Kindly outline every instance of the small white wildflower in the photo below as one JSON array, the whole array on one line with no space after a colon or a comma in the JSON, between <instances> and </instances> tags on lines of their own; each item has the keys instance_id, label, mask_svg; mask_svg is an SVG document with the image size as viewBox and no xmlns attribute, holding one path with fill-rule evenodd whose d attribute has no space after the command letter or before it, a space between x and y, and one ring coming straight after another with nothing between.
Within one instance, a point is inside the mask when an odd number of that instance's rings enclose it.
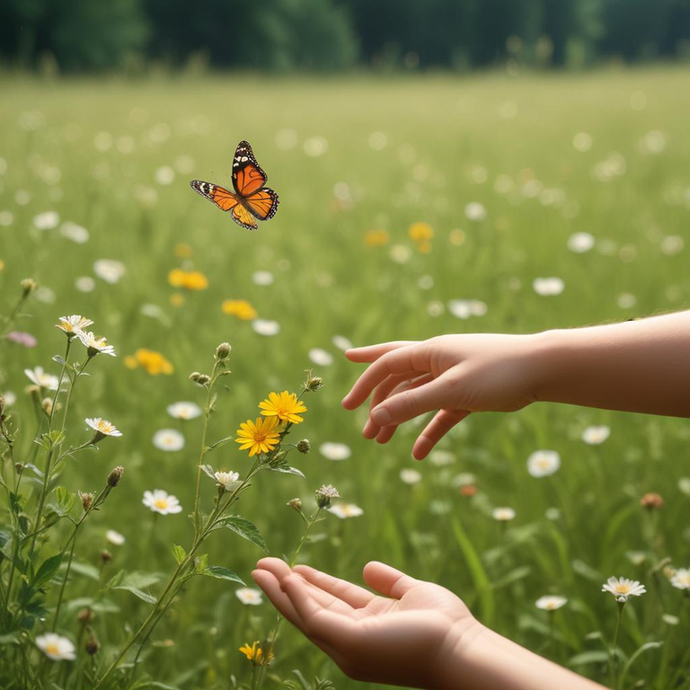
<instances>
[{"instance_id":1,"label":"small white wildflower","mask_svg":"<svg viewBox=\"0 0 690 690\"><path fill-rule=\"evenodd\" d=\"M477 222L485 220L487 213L486 209L482 203L476 202L471 202L466 205L464 210L466 218L469 220Z\"/></svg>"},{"instance_id":2,"label":"small white wildflower","mask_svg":"<svg viewBox=\"0 0 690 690\"><path fill-rule=\"evenodd\" d=\"M554 611L560 608L566 604L568 600L564 597L555 595L548 595L540 597L535 603L535 606L541 610Z\"/></svg>"},{"instance_id":3,"label":"small white wildflower","mask_svg":"<svg viewBox=\"0 0 690 690\"><path fill-rule=\"evenodd\" d=\"M602 443L607 440L610 435L610 428L604 424L599 426L590 426L585 429L582 434L582 440L589 445L597 445Z\"/></svg>"},{"instance_id":4,"label":"small white wildflower","mask_svg":"<svg viewBox=\"0 0 690 690\"><path fill-rule=\"evenodd\" d=\"M126 540L124 536L115 530L110 529L106 531L106 537L107 541L114 545L120 546L124 544Z\"/></svg>"},{"instance_id":5,"label":"small white wildflower","mask_svg":"<svg viewBox=\"0 0 690 690\"><path fill-rule=\"evenodd\" d=\"M476 485L477 479L475 475L471 473L460 473L453 478L452 482L452 486L456 488L463 487L461 486Z\"/></svg>"},{"instance_id":6,"label":"small white wildflower","mask_svg":"<svg viewBox=\"0 0 690 690\"><path fill-rule=\"evenodd\" d=\"M452 452L441 449L436 449L431 452L428 457L428 461L433 465L439 467L446 466L452 464L456 461L456 456Z\"/></svg>"},{"instance_id":7,"label":"small white wildflower","mask_svg":"<svg viewBox=\"0 0 690 690\"><path fill-rule=\"evenodd\" d=\"M602 592L607 592L613 595L618 603L625 603L630 596L640 596L646 592L645 587L638 582L625 578L610 577L602 587Z\"/></svg>"},{"instance_id":8,"label":"small white wildflower","mask_svg":"<svg viewBox=\"0 0 690 690\"><path fill-rule=\"evenodd\" d=\"M345 351L352 348L353 346L352 342L344 336L340 335L333 335L332 340L334 346L343 351Z\"/></svg>"},{"instance_id":9,"label":"small white wildflower","mask_svg":"<svg viewBox=\"0 0 690 690\"><path fill-rule=\"evenodd\" d=\"M328 442L324 442L319 448L320 453L327 459L334 461L340 461L348 459L351 455L351 449L346 445L342 443Z\"/></svg>"},{"instance_id":10,"label":"small white wildflower","mask_svg":"<svg viewBox=\"0 0 690 690\"><path fill-rule=\"evenodd\" d=\"M85 420L87 425L96 432L96 436L106 436L121 437L122 434L113 424L106 420L101 418L86 418Z\"/></svg>"},{"instance_id":11,"label":"small white wildflower","mask_svg":"<svg viewBox=\"0 0 690 690\"><path fill-rule=\"evenodd\" d=\"M246 605L256 606L263 603L263 594L261 590L253 588L244 587L236 590L236 595L241 602Z\"/></svg>"},{"instance_id":12,"label":"small white wildflower","mask_svg":"<svg viewBox=\"0 0 690 690\"><path fill-rule=\"evenodd\" d=\"M60 234L67 239L77 244L83 244L89 241L90 236L87 229L77 224L70 221L65 221L60 227Z\"/></svg>"},{"instance_id":13,"label":"small white wildflower","mask_svg":"<svg viewBox=\"0 0 690 690\"><path fill-rule=\"evenodd\" d=\"M479 300L469 299L456 299L448 302L448 308L451 313L458 318L462 319L466 319L472 316L476 316L480 317L486 315L488 309L487 304Z\"/></svg>"},{"instance_id":14,"label":"small white wildflower","mask_svg":"<svg viewBox=\"0 0 690 690\"><path fill-rule=\"evenodd\" d=\"M547 278L536 278L533 282L533 288L536 293L542 296L549 296L558 295L563 292L565 285L564 281L560 278L556 277L549 277Z\"/></svg>"},{"instance_id":15,"label":"small white wildflower","mask_svg":"<svg viewBox=\"0 0 690 690\"><path fill-rule=\"evenodd\" d=\"M273 274L269 271L261 270L263 271L257 271L252 274L252 280L256 285L263 286L269 286L274 282L274 278Z\"/></svg>"},{"instance_id":16,"label":"small white wildflower","mask_svg":"<svg viewBox=\"0 0 690 690\"><path fill-rule=\"evenodd\" d=\"M550 450L539 450L532 453L527 460L527 466L529 474L533 477L538 478L549 476L557 472L561 464L561 459L558 452Z\"/></svg>"},{"instance_id":17,"label":"small white wildflower","mask_svg":"<svg viewBox=\"0 0 690 690\"><path fill-rule=\"evenodd\" d=\"M60 218L58 213L54 211L46 211L35 216L33 220L34 227L40 230L49 230L55 228L59 224Z\"/></svg>"},{"instance_id":18,"label":"small white wildflower","mask_svg":"<svg viewBox=\"0 0 690 690\"><path fill-rule=\"evenodd\" d=\"M6 406L10 406L14 404L17 399L16 394L12 391L5 391L2 395Z\"/></svg>"},{"instance_id":19,"label":"small white wildflower","mask_svg":"<svg viewBox=\"0 0 690 690\"><path fill-rule=\"evenodd\" d=\"M309 351L308 355L310 360L315 364L319 366L328 366L332 364L334 360L333 356L325 350L320 348L314 348Z\"/></svg>"},{"instance_id":20,"label":"small white wildflower","mask_svg":"<svg viewBox=\"0 0 690 690\"><path fill-rule=\"evenodd\" d=\"M87 276L83 276L76 279L75 286L77 290L83 293L87 293L92 292L95 288L95 282L92 277Z\"/></svg>"},{"instance_id":21,"label":"small white wildflower","mask_svg":"<svg viewBox=\"0 0 690 690\"><path fill-rule=\"evenodd\" d=\"M591 148L593 141L592 136L585 132L578 132L573 138L572 143L574 148L579 152L587 152Z\"/></svg>"},{"instance_id":22,"label":"small white wildflower","mask_svg":"<svg viewBox=\"0 0 690 690\"><path fill-rule=\"evenodd\" d=\"M503 522L513 520L516 516L515 510L509 507L496 507L492 512L492 516L495 520Z\"/></svg>"},{"instance_id":23,"label":"small white wildflower","mask_svg":"<svg viewBox=\"0 0 690 690\"><path fill-rule=\"evenodd\" d=\"M107 344L107 341L105 337L97 337L91 332L80 331L77 335L79 339L86 348L89 356L92 357L98 354L106 354L115 357L116 355L113 346Z\"/></svg>"},{"instance_id":24,"label":"small white wildflower","mask_svg":"<svg viewBox=\"0 0 690 690\"><path fill-rule=\"evenodd\" d=\"M678 568L670 579L671 585L678 589L685 590L690 590L690 568Z\"/></svg>"},{"instance_id":25,"label":"small white wildflower","mask_svg":"<svg viewBox=\"0 0 690 690\"><path fill-rule=\"evenodd\" d=\"M262 319L256 319L252 321L252 327L255 332L261 335L269 337L277 335L280 331L280 325L277 321Z\"/></svg>"},{"instance_id":26,"label":"small white wildflower","mask_svg":"<svg viewBox=\"0 0 690 690\"><path fill-rule=\"evenodd\" d=\"M419 483L422 479L422 474L418 471L412 468L403 468L400 472L400 478L402 482L408 485L414 485Z\"/></svg>"},{"instance_id":27,"label":"small white wildflower","mask_svg":"<svg viewBox=\"0 0 690 690\"><path fill-rule=\"evenodd\" d=\"M327 508L331 505L331 500L335 498L340 498L340 495L337 489L331 485L323 485L318 489L316 490L315 495L318 507L322 509Z\"/></svg>"},{"instance_id":28,"label":"small white wildflower","mask_svg":"<svg viewBox=\"0 0 690 690\"><path fill-rule=\"evenodd\" d=\"M93 264L93 268L95 275L108 283L113 284L117 283L122 277L126 271L124 264L116 260L104 259L100 259Z\"/></svg>"},{"instance_id":29,"label":"small white wildflower","mask_svg":"<svg viewBox=\"0 0 690 690\"><path fill-rule=\"evenodd\" d=\"M389 254L391 259L396 263L400 264L404 264L408 262L411 258L413 253L411 248L405 245L401 244L395 244L391 246Z\"/></svg>"},{"instance_id":30,"label":"small white wildflower","mask_svg":"<svg viewBox=\"0 0 690 690\"><path fill-rule=\"evenodd\" d=\"M361 508L354 504L337 504L329 507L328 511L342 519L361 516L364 512Z\"/></svg>"},{"instance_id":31,"label":"small white wildflower","mask_svg":"<svg viewBox=\"0 0 690 690\"><path fill-rule=\"evenodd\" d=\"M35 641L37 646L43 651L48 658L58 661L63 660L72 660L76 659L75 648L74 644L67 638L54 633L47 633L43 635L37 636Z\"/></svg>"},{"instance_id":32,"label":"small white wildflower","mask_svg":"<svg viewBox=\"0 0 690 690\"><path fill-rule=\"evenodd\" d=\"M678 486L680 491L686 495L690 495L690 477L681 477L678 481Z\"/></svg>"},{"instance_id":33,"label":"small white wildflower","mask_svg":"<svg viewBox=\"0 0 690 690\"><path fill-rule=\"evenodd\" d=\"M594 236L586 232L577 232L569 237L567 244L569 250L575 253L584 253L589 251L595 246L595 240Z\"/></svg>"},{"instance_id":34,"label":"small white wildflower","mask_svg":"<svg viewBox=\"0 0 690 690\"><path fill-rule=\"evenodd\" d=\"M152 442L155 447L163 451L172 452L181 450L185 444L184 436L178 431L174 429L161 429L154 434Z\"/></svg>"},{"instance_id":35,"label":"small white wildflower","mask_svg":"<svg viewBox=\"0 0 690 690\"><path fill-rule=\"evenodd\" d=\"M172 404L167 407L167 411L170 416L176 419L183 420L189 420L197 418L203 414L203 411L195 402L181 401Z\"/></svg>"},{"instance_id":36,"label":"small white wildflower","mask_svg":"<svg viewBox=\"0 0 690 690\"><path fill-rule=\"evenodd\" d=\"M59 378L57 376L45 373L43 367L38 366L33 369L25 369L24 372L31 382L40 387L45 389L54 391L58 389Z\"/></svg>"},{"instance_id":37,"label":"small white wildflower","mask_svg":"<svg viewBox=\"0 0 690 690\"><path fill-rule=\"evenodd\" d=\"M153 511L163 515L170 514L175 514L181 512L182 508L176 496L168 494L165 490L156 489L152 491L145 491L142 503Z\"/></svg>"},{"instance_id":38,"label":"small white wildflower","mask_svg":"<svg viewBox=\"0 0 690 690\"><path fill-rule=\"evenodd\" d=\"M674 626L679 624L680 622L680 618L671 614L663 614L662 616L662 620L668 625L672 625Z\"/></svg>"},{"instance_id":39,"label":"small white wildflower","mask_svg":"<svg viewBox=\"0 0 690 690\"><path fill-rule=\"evenodd\" d=\"M71 338L77 336L79 332L92 325L93 321L80 315L71 315L67 316L59 317L59 322L56 327L66 333Z\"/></svg>"},{"instance_id":40,"label":"small white wildflower","mask_svg":"<svg viewBox=\"0 0 690 690\"><path fill-rule=\"evenodd\" d=\"M235 472L229 472L220 471L213 473L216 479L219 486L222 486L225 491L231 491L234 487L235 483L239 480L239 473Z\"/></svg>"}]
</instances>

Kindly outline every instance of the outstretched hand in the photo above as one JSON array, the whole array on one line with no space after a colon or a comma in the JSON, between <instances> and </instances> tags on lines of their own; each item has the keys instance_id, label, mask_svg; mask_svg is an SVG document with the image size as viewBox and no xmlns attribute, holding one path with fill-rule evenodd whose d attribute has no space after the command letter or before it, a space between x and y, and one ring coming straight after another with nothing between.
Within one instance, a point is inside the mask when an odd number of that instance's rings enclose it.
<instances>
[{"instance_id":1,"label":"outstretched hand","mask_svg":"<svg viewBox=\"0 0 690 690\"><path fill-rule=\"evenodd\" d=\"M251 575L281 614L333 659L346 675L357 680L416 687L432 687L444 658L456 654L461 641L474 637L482 628L459 598L439 585L417 580L383 563L371 562L364 567L364 582L381 595L301 564L292 569L278 558L263 558Z\"/></svg>"},{"instance_id":2,"label":"outstretched hand","mask_svg":"<svg viewBox=\"0 0 690 690\"><path fill-rule=\"evenodd\" d=\"M342 402L347 410L357 409L371 395L369 418L363 430L363 435L380 443L388 443L399 425L427 412L437 411L415 442L412 453L415 458L422 460L446 433L472 412L487 411L515 411L536 400L534 392L537 368L531 337L488 334L446 335L423 341L385 343L348 350L345 355L353 362L372 364L359 378Z\"/></svg>"}]
</instances>

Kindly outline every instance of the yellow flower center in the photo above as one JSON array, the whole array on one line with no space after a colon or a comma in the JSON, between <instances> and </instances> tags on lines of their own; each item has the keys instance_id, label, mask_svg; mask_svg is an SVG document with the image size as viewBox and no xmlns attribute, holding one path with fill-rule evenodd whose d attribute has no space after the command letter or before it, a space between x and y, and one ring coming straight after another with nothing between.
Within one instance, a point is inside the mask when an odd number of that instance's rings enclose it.
<instances>
[{"instance_id":1,"label":"yellow flower center","mask_svg":"<svg viewBox=\"0 0 690 690\"><path fill-rule=\"evenodd\" d=\"M615 588L617 594L621 594L622 595L627 594L630 592L630 588L627 584L619 583Z\"/></svg>"},{"instance_id":2,"label":"yellow flower center","mask_svg":"<svg viewBox=\"0 0 690 690\"><path fill-rule=\"evenodd\" d=\"M167 499L159 498L154 501L154 506L160 509L165 509L168 507L168 503Z\"/></svg>"},{"instance_id":3,"label":"yellow flower center","mask_svg":"<svg viewBox=\"0 0 690 690\"><path fill-rule=\"evenodd\" d=\"M60 652L58 647L56 643L51 643L45 646L45 652L50 655L59 656Z\"/></svg>"}]
</instances>

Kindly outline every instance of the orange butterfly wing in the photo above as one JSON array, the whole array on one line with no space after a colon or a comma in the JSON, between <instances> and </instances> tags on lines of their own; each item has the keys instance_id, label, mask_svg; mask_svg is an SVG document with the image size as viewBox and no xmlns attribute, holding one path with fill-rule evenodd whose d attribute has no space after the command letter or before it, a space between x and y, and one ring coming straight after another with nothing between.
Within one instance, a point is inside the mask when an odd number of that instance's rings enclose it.
<instances>
[{"instance_id":1,"label":"orange butterfly wing","mask_svg":"<svg viewBox=\"0 0 690 690\"><path fill-rule=\"evenodd\" d=\"M254 218L242 204L237 204L232 210L231 214L236 223L249 230L254 230L259 226Z\"/></svg>"},{"instance_id":2,"label":"orange butterfly wing","mask_svg":"<svg viewBox=\"0 0 690 690\"><path fill-rule=\"evenodd\" d=\"M262 188L267 183L267 176L256 160L250 145L245 141L241 141L236 149L233 161L232 176L233 185L236 193L241 196L248 197Z\"/></svg>"},{"instance_id":3,"label":"orange butterfly wing","mask_svg":"<svg viewBox=\"0 0 690 690\"><path fill-rule=\"evenodd\" d=\"M197 193L211 201L224 211L229 211L236 207L241 202L235 193L217 185L199 180L191 180L190 185Z\"/></svg>"},{"instance_id":4,"label":"orange butterfly wing","mask_svg":"<svg viewBox=\"0 0 690 690\"><path fill-rule=\"evenodd\" d=\"M279 199L277 193L273 190L269 188L264 188L249 196L244 200L244 204L253 215L260 220L267 220L273 217L277 210L279 203Z\"/></svg>"}]
</instances>

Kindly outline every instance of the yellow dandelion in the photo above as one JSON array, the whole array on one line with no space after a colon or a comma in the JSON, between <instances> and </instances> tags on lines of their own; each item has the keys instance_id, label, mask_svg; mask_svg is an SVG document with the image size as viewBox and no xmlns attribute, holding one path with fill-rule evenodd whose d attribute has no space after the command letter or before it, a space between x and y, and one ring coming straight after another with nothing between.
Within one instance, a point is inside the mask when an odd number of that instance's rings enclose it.
<instances>
[{"instance_id":1,"label":"yellow dandelion","mask_svg":"<svg viewBox=\"0 0 690 690\"><path fill-rule=\"evenodd\" d=\"M125 359L125 364L128 368L133 369L140 367L146 370L148 374L155 376L162 374L168 375L173 373L174 369L173 365L165 356L158 352L144 348L140 348L132 355L128 355Z\"/></svg>"},{"instance_id":2,"label":"yellow dandelion","mask_svg":"<svg viewBox=\"0 0 690 690\"><path fill-rule=\"evenodd\" d=\"M375 230L370 230L365 233L364 240L365 244L370 247L383 246L389 242L389 235L387 231L382 229L377 229Z\"/></svg>"},{"instance_id":3,"label":"yellow dandelion","mask_svg":"<svg viewBox=\"0 0 690 690\"><path fill-rule=\"evenodd\" d=\"M137 358L133 355L127 355L124 359L124 363L127 368L130 369L135 369L138 367L138 363Z\"/></svg>"},{"instance_id":4,"label":"yellow dandelion","mask_svg":"<svg viewBox=\"0 0 690 690\"><path fill-rule=\"evenodd\" d=\"M201 271L187 271L178 268L170 271L168 275L168 281L171 286L188 290L193 291L203 290L209 287L208 279Z\"/></svg>"},{"instance_id":5,"label":"yellow dandelion","mask_svg":"<svg viewBox=\"0 0 690 690\"><path fill-rule=\"evenodd\" d=\"M246 300L232 300L228 299L222 303L221 308L224 314L235 316L243 320L253 320L257 318L258 314L255 308Z\"/></svg>"},{"instance_id":6,"label":"yellow dandelion","mask_svg":"<svg viewBox=\"0 0 690 690\"><path fill-rule=\"evenodd\" d=\"M306 406L297 398L296 394L284 391L279 394L274 392L270 393L268 398L260 403L258 407L262 410L261 414L269 418L276 417L282 422L288 422L293 424L297 424L303 421L303 417L299 416L299 414L307 411Z\"/></svg>"},{"instance_id":7,"label":"yellow dandelion","mask_svg":"<svg viewBox=\"0 0 690 690\"><path fill-rule=\"evenodd\" d=\"M409 228L408 233L410 238L414 241L419 242L428 241L434 237L434 232L430 224L423 222L415 222Z\"/></svg>"},{"instance_id":8,"label":"yellow dandelion","mask_svg":"<svg viewBox=\"0 0 690 690\"><path fill-rule=\"evenodd\" d=\"M254 641L250 647L249 643L246 643L238 650L245 655L247 659L255 665L262 665L264 657L263 647L259 641ZM267 665L273 661L274 655L272 648L269 648L267 656Z\"/></svg>"},{"instance_id":9,"label":"yellow dandelion","mask_svg":"<svg viewBox=\"0 0 690 690\"><path fill-rule=\"evenodd\" d=\"M249 450L249 456L252 457L258 454L266 454L273 450L279 443L279 424L277 416L265 418L261 417L257 418L255 422L248 420L240 425L235 442L240 443L240 450Z\"/></svg>"}]
</instances>

